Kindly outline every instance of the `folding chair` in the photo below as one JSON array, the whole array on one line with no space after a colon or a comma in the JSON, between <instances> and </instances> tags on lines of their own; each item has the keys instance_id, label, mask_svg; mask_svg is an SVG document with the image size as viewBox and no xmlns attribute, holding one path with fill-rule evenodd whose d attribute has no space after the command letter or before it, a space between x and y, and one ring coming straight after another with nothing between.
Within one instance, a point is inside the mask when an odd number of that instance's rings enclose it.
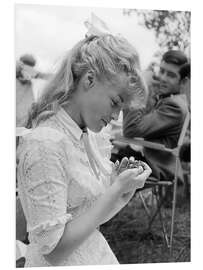
<instances>
[{"instance_id":1,"label":"folding chair","mask_svg":"<svg viewBox=\"0 0 203 270\"><path fill-rule=\"evenodd\" d=\"M178 174L180 164L179 155L180 149L183 143L184 138L189 124L190 119L190 115L189 111L186 115L177 145L175 148L171 149L164 146L164 145L147 141L142 138L138 138L128 139L122 136L117 136L113 143L115 145L124 145L122 144L131 145L142 146L148 148L159 150L172 153L175 157L175 165L174 178L170 181L166 180L160 181L152 177L149 177L145 184L144 188L138 191L138 194L140 198L146 212L149 218L148 230L150 229L153 222L158 214L161 222L163 235L171 255L172 251L173 239L175 214L176 202L177 184ZM164 221L164 217L162 211L162 207L165 200L171 187L173 191L172 208L171 221L170 232L168 235ZM153 188L157 204L155 212L151 215L149 208L148 208L142 195L142 191L147 188ZM162 196L160 192L157 192L156 188L161 189L159 188L166 187L166 193Z\"/></svg>"}]
</instances>

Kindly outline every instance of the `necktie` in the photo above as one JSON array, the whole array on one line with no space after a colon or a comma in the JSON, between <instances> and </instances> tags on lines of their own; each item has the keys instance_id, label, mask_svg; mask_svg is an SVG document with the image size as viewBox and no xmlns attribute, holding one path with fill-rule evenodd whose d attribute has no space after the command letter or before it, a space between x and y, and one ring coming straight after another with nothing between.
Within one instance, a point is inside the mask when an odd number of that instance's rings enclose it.
<instances>
[{"instance_id":1,"label":"necktie","mask_svg":"<svg viewBox=\"0 0 203 270\"><path fill-rule=\"evenodd\" d=\"M96 161L92 150L91 147L89 140L87 131L85 131L84 133L83 131L82 140L83 140L86 151L91 167L93 170L98 180L99 180L99 176L98 167L96 163Z\"/></svg>"}]
</instances>

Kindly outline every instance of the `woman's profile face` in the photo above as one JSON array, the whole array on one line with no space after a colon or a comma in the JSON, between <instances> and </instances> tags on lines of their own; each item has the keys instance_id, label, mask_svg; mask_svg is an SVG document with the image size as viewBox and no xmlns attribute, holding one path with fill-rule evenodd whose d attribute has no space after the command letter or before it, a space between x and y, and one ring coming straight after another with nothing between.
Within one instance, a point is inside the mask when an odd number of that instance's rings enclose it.
<instances>
[{"instance_id":1,"label":"woman's profile face","mask_svg":"<svg viewBox=\"0 0 203 270\"><path fill-rule=\"evenodd\" d=\"M117 120L121 109L124 103L127 84L127 76L123 73L116 76L116 79L112 82L106 81L99 81L94 77L94 81L87 90L83 91L83 94L80 111L82 120L86 127L87 127L94 132L100 132L102 128L106 126L112 119Z\"/></svg>"}]
</instances>

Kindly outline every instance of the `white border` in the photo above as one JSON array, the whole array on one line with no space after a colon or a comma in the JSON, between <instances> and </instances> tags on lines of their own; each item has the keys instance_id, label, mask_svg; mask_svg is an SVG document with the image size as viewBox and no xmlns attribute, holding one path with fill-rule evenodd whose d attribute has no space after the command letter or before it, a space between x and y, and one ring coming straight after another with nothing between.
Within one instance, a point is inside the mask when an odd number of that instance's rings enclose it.
<instances>
[{"instance_id":1,"label":"white border","mask_svg":"<svg viewBox=\"0 0 203 270\"><path fill-rule=\"evenodd\" d=\"M201 1L180 1L174 0L166 1L138 1L133 0L117 1L104 0L66 1L58 0L54 1L48 0L41 0L37 1L4 1L0 8L1 14L0 18L1 34L1 59L0 65L1 71L1 132L1 163L1 200L0 204L1 210L1 225L0 229L1 235L0 241L1 253L1 263L0 267L3 269L11 269L15 268L15 230L15 209L14 205L15 197L15 138L15 85L14 80L15 76L14 35L14 3L36 4L78 6L115 7L121 8L125 7L143 9L161 9L188 10L192 10L192 263L185 263L134 265L122 265L115 267L111 266L75 267L68 267L68 269L104 269L136 269L134 268L144 269L148 268L153 269L167 269L183 267L186 269L203 269L203 260L201 259L202 251L202 230L203 226L202 219L202 206L201 199L203 196L203 191L202 184L203 180L201 168L202 154L202 121L201 117L202 113L200 110L203 106L202 91L203 91L202 74L202 67L203 63L202 58L203 51L202 36L202 16ZM58 269L50 267L47 269Z\"/></svg>"}]
</instances>

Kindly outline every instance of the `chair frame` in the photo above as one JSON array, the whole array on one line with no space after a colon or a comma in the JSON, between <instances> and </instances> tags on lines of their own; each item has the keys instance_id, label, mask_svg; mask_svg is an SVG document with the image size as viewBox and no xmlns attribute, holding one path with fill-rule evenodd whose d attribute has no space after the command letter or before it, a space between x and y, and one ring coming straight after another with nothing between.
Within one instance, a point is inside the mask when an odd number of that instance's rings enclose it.
<instances>
[{"instance_id":1,"label":"chair frame","mask_svg":"<svg viewBox=\"0 0 203 270\"><path fill-rule=\"evenodd\" d=\"M137 138L129 139L122 136L121 135L117 136L113 143L116 146L122 145L126 144L127 145L131 144L141 146L148 148L159 150L172 153L175 157L175 169L174 176L173 180L169 181L158 181L155 178L149 177L145 184L144 188L138 191L138 194L144 207L145 211L149 218L148 231L150 228L155 218L159 213L160 222L161 220L162 230L166 244L170 251L170 256L172 253L173 242L174 226L175 216L176 202L177 188L178 172L180 163L179 156L180 149L183 143L190 120L190 114L191 113L187 112L179 137L179 139L176 147L172 149L165 147L165 145L144 140L143 138ZM153 215L150 214L150 211L147 206L142 195L142 190L148 188L154 188L156 187L166 187L166 195L161 198L156 192L155 197L157 201L157 207ZM171 217L170 235L168 235L164 222L164 217L162 211L162 207L165 197L166 199L168 188L169 186L173 186L172 212Z\"/></svg>"}]
</instances>

